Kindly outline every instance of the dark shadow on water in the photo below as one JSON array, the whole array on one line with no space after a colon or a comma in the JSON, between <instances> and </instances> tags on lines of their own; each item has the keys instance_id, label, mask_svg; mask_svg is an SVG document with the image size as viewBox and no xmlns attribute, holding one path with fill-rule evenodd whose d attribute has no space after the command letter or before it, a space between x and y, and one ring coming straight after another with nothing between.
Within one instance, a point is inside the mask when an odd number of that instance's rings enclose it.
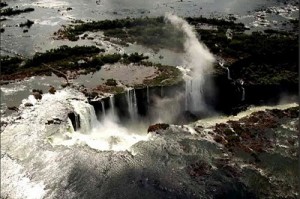
<instances>
[{"instance_id":1,"label":"dark shadow on water","mask_svg":"<svg viewBox=\"0 0 300 199\"><path fill-rule=\"evenodd\" d=\"M167 198L186 199L207 198L222 199L258 198L240 180L233 168L222 165L218 165L218 169L213 169L206 174L198 176L191 176L188 169L193 162L202 162L209 163L198 158L183 157L184 167L182 170L175 168L178 172L173 174L173 166L168 162L164 162L160 156L152 157L150 162L153 161L154 165L146 165L150 160L146 161L142 165L136 166L114 162L114 165L106 169L101 168L96 164L101 164L101 161L96 161L94 165L88 165L85 163L79 163L73 168L68 177L68 184L58 193L57 198L69 198L92 199L96 198L107 199L133 199L137 198L150 199L165 199ZM157 152L151 152L153 156ZM141 160L129 160L132 162ZM167 160L170 161L177 161L175 160Z\"/></svg>"}]
</instances>

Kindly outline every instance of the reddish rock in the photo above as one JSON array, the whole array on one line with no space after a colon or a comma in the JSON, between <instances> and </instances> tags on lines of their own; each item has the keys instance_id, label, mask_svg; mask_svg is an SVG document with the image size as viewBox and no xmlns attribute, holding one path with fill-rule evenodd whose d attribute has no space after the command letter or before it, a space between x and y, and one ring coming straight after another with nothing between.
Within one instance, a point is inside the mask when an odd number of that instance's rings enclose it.
<instances>
[{"instance_id":1,"label":"reddish rock","mask_svg":"<svg viewBox=\"0 0 300 199\"><path fill-rule=\"evenodd\" d=\"M51 94L55 94L56 90L52 85L49 90L50 95Z\"/></svg>"},{"instance_id":2,"label":"reddish rock","mask_svg":"<svg viewBox=\"0 0 300 199\"><path fill-rule=\"evenodd\" d=\"M157 123L159 124L156 124L149 126L148 130L148 134L150 132L157 132L159 130L166 130L169 126L169 124L161 123Z\"/></svg>"},{"instance_id":3,"label":"reddish rock","mask_svg":"<svg viewBox=\"0 0 300 199\"><path fill-rule=\"evenodd\" d=\"M212 167L208 163L201 161L202 162L197 162L188 166L187 169L188 174L192 177L198 177L202 176L207 175L210 173Z\"/></svg>"}]
</instances>

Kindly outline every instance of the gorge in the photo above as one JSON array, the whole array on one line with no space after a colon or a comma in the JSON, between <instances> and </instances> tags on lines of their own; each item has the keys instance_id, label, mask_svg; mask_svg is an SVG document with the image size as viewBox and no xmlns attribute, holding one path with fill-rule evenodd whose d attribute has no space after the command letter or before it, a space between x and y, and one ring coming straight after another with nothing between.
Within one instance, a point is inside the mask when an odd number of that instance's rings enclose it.
<instances>
[{"instance_id":1,"label":"gorge","mask_svg":"<svg viewBox=\"0 0 300 199\"><path fill-rule=\"evenodd\" d=\"M252 27L250 31L242 22L242 17L234 20L235 15L230 15L228 19L198 17L192 16L191 2L176 2L160 4L150 12L129 7L125 9L131 0L121 1L97 1L97 10L91 2L82 3L67 1L41 1L34 3L25 0L24 6L34 5L35 10L27 14L45 11L45 17L60 14L64 17L77 16L87 6L94 11L83 14L88 19L76 18L73 22L51 26L51 48L45 44L45 51L38 51L31 57L1 56L1 167L1 198L24 199L59 198L199 198L296 198L299 194L298 166L299 146L298 136L299 106L296 97L298 93L297 48L298 35L292 30L284 32L257 31ZM180 4L187 10L188 15L180 17L173 11L162 16L155 13ZM115 16L108 19L99 17L99 10L103 11L105 5L112 10L101 13ZM5 27L5 38L9 40L14 25ZM33 19L32 31L46 23ZM123 17L124 13L136 15L135 18ZM8 18L5 23L9 24L14 20ZM12 47L5 41L5 49ZM49 18L49 23L57 18ZM123 7L114 10L116 5ZM192 1L196 6L200 2Z\"/></svg>"}]
</instances>

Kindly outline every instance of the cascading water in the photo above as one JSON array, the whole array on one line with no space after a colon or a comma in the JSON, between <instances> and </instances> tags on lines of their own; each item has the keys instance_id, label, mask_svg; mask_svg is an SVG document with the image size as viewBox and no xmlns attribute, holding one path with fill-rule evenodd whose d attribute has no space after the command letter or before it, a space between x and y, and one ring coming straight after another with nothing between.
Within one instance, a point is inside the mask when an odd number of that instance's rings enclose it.
<instances>
[{"instance_id":1,"label":"cascading water","mask_svg":"<svg viewBox=\"0 0 300 199\"><path fill-rule=\"evenodd\" d=\"M226 70L227 70L227 78L228 80L232 80L230 73L230 69L229 68L224 66L224 62L220 62L219 65Z\"/></svg>"},{"instance_id":2,"label":"cascading water","mask_svg":"<svg viewBox=\"0 0 300 199\"><path fill-rule=\"evenodd\" d=\"M76 129L79 125L80 126L79 130L80 132L85 134L89 133L92 129L92 128L96 126L98 122L97 123L97 118L95 112L94 107L87 103L80 102L78 101L72 101L71 103L74 108L75 112L79 115L80 120L80 122L78 118L79 117L75 117ZM76 114L74 115L76 116Z\"/></svg>"},{"instance_id":3,"label":"cascading water","mask_svg":"<svg viewBox=\"0 0 300 199\"><path fill-rule=\"evenodd\" d=\"M114 115L115 108L114 103L114 97L110 96L110 114L106 114L99 122L97 119L96 114L93 106L81 100L71 101L71 104L75 112L79 114L80 118L80 122L81 128L77 130L74 130L73 125L71 119L68 120L69 125L69 129L67 133L68 136L68 140L58 139L54 138L52 144L57 145L64 145L85 144L95 149L102 150L114 150L118 151L127 149L134 144L139 141L147 139L147 134L144 133L146 129L140 130L139 128L131 129L130 134L128 129L120 125L116 121L118 120L117 115ZM136 103L136 95L134 89L130 89L130 93L132 106L132 110L137 110ZM105 110L104 103L102 103L103 110ZM57 136L60 137L61 135Z\"/></svg>"},{"instance_id":4,"label":"cascading water","mask_svg":"<svg viewBox=\"0 0 300 199\"><path fill-rule=\"evenodd\" d=\"M106 113L105 108L104 101L101 100L102 114L105 118Z\"/></svg>"},{"instance_id":5,"label":"cascading water","mask_svg":"<svg viewBox=\"0 0 300 199\"><path fill-rule=\"evenodd\" d=\"M186 109L192 112L196 113L200 111L206 110L206 106L202 97L202 88L205 81L205 74L209 72L212 68L212 65L215 60L214 56L210 53L206 46L200 43L193 28L183 19L171 14L166 15L166 19L178 29L184 33L186 38L184 45L185 55L183 62L186 67L189 68L191 73L188 75L191 77L186 79Z\"/></svg>"},{"instance_id":6,"label":"cascading water","mask_svg":"<svg viewBox=\"0 0 300 199\"><path fill-rule=\"evenodd\" d=\"M114 95L111 95L109 100L111 112L114 117L115 115L115 110L114 99Z\"/></svg>"},{"instance_id":7,"label":"cascading water","mask_svg":"<svg viewBox=\"0 0 300 199\"><path fill-rule=\"evenodd\" d=\"M242 91L242 96L241 101L244 101L245 99L245 89L243 85L244 85L244 81L242 80L240 80L240 83Z\"/></svg>"},{"instance_id":8,"label":"cascading water","mask_svg":"<svg viewBox=\"0 0 300 199\"><path fill-rule=\"evenodd\" d=\"M137 104L137 102L135 90L136 89L128 88L126 92L126 97L128 108L128 112L131 119L132 120L136 120L138 115Z\"/></svg>"},{"instance_id":9,"label":"cascading water","mask_svg":"<svg viewBox=\"0 0 300 199\"><path fill-rule=\"evenodd\" d=\"M241 101L244 101L245 99L245 89L246 88L242 87L242 97Z\"/></svg>"}]
</instances>

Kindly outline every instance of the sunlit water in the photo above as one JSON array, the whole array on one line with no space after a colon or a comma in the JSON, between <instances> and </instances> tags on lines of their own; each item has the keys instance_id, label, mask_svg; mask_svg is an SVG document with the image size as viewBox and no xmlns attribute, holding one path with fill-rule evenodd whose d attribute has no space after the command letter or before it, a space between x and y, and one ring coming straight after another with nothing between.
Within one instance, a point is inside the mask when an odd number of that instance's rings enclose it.
<instances>
[{"instance_id":1,"label":"sunlit water","mask_svg":"<svg viewBox=\"0 0 300 199\"><path fill-rule=\"evenodd\" d=\"M289 11L282 9L285 5L275 0L270 1L266 0L261 1L257 0L253 1L239 0L211 1L213 0L198 1L194 0L190 1L173 1L167 0L141 1L137 2L133 0L110 0L92 1L88 2L83 0L77 1L73 1L67 0L63 1L52 1L44 0L32 2L32 1L25 0L21 2L13 1L7 3L12 7L19 6L19 8L31 7L35 8L35 12L26 13L8 18L0 24L5 28L5 32L1 34L1 41L2 54L7 54L7 51L27 56L33 55L37 51L43 51L65 44L71 45L78 44L90 44L90 41L69 42L61 41L52 41L53 33L59 29L63 25L69 24L73 20L77 19L86 20L98 20L119 18L132 17L157 16L162 16L166 13L174 13L180 16L197 16L201 15L208 16L226 16L229 14L236 14L239 20L254 28L268 28L255 19L258 13L254 12L262 8L275 8L280 11L278 15L270 14L266 14L266 19L270 25L276 28L282 27L280 24L290 18L298 18L298 11L297 6L290 6ZM25 33L22 32L24 28L16 27L19 24L25 22L28 18L36 23ZM66 11L70 6L73 10ZM295 3L295 1L291 0L289 2Z\"/></svg>"}]
</instances>

